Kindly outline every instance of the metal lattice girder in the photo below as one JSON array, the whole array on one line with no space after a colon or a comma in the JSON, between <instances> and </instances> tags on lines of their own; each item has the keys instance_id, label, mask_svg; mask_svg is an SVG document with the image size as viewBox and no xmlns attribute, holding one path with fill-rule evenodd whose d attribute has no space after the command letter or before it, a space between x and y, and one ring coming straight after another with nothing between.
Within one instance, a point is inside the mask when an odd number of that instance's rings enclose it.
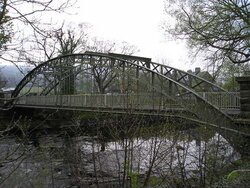
<instances>
[{"instance_id":1,"label":"metal lattice girder","mask_svg":"<svg viewBox=\"0 0 250 188\"><path fill-rule=\"evenodd\" d=\"M194 114L203 121L223 126L225 123L229 125L232 124L232 119L215 105L204 99L202 95L195 90L201 85L206 86L208 91L215 91L226 92L225 90L206 80L195 75L164 65L151 62L151 59L133 56L129 56L118 54L107 54L91 52L86 52L82 54L72 54L58 57L47 61L39 65L27 74L17 86L12 95L13 101L19 97L32 93L33 89L37 89L37 95L56 95L77 94L77 82L83 82L81 87L85 88L85 93L89 92L89 88L97 92L104 93L108 89L114 91L119 87L121 93L125 93L128 95L133 95L137 93L139 97L143 93L148 94L154 102L154 99L164 97L177 103L181 106ZM192 83L189 82L192 78ZM155 103L150 104L155 105Z\"/></svg>"},{"instance_id":2,"label":"metal lattice girder","mask_svg":"<svg viewBox=\"0 0 250 188\"><path fill-rule=\"evenodd\" d=\"M194 74L187 72L165 65L153 62L151 62L151 59L147 58L143 58L135 56L130 56L121 54L109 53L112 56L124 59L128 61L130 61L136 64L149 68L154 71L169 77L176 81L181 83L186 86L195 90L196 88L201 87L201 84L205 84L203 85L206 86L207 91L226 92L226 90L207 80ZM192 79L192 81L191 85L186 81L189 80ZM150 63L150 66L147 64Z\"/></svg>"}]
</instances>

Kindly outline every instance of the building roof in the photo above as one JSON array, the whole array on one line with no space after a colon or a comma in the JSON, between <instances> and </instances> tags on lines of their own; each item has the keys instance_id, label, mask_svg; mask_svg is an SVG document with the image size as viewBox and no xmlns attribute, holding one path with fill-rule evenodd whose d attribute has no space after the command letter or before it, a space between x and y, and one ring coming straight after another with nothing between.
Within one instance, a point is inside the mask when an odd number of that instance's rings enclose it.
<instances>
[{"instance_id":1,"label":"building roof","mask_svg":"<svg viewBox=\"0 0 250 188\"><path fill-rule=\"evenodd\" d=\"M16 89L14 88L1 88L0 91L0 93L7 93L5 94L11 93Z\"/></svg>"}]
</instances>

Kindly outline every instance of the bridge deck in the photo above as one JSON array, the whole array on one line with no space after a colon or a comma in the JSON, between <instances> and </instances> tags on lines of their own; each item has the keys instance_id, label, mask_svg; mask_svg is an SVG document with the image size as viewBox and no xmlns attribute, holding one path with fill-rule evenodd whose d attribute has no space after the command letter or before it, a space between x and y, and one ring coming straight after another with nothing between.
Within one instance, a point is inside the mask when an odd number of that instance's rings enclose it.
<instances>
[{"instance_id":1,"label":"bridge deck","mask_svg":"<svg viewBox=\"0 0 250 188\"><path fill-rule=\"evenodd\" d=\"M25 96L20 98L15 102L15 106L22 107L36 108L59 109L75 110L88 111L98 111L102 110L110 111L140 111L156 113L171 112L175 112L188 111L177 102L162 96L141 95L131 94L82 94L80 95L76 95L38 96ZM227 102L227 105L219 100L221 96L217 100L213 100L220 104L220 109L225 112L229 114L235 115L239 113L239 108L237 105L237 101L234 103ZM197 101L193 98L187 98L188 102L192 103L195 105Z\"/></svg>"}]
</instances>

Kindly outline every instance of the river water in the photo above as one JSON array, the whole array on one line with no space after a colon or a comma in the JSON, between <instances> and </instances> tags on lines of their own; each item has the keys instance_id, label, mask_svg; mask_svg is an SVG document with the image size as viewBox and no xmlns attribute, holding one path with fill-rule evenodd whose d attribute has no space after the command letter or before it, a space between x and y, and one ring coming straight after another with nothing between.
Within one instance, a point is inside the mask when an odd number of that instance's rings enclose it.
<instances>
[{"instance_id":1,"label":"river water","mask_svg":"<svg viewBox=\"0 0 250 188\"><path fill-rule=\"evenodd\" d=\"M169 124L166 129L162 128L145 128L140 130L140 134L133 134L129 136L118 133L114 129L110 130L111 134L106 138L101 134L91 135L82 133L80 128L74 130L76 134L70 134L66 131L37 131L35 135L13 134L2 136L0 140L0 187L5 188L36 188L97 187L140 187L144 186L149 187L201 187L212 184L220 172L229 164L240 158L240 156L225 138L214 130L199 126L188 129L169 129ZM136 133L139 129L135 129L130 132Z\"/></svg>"}]
</instances>

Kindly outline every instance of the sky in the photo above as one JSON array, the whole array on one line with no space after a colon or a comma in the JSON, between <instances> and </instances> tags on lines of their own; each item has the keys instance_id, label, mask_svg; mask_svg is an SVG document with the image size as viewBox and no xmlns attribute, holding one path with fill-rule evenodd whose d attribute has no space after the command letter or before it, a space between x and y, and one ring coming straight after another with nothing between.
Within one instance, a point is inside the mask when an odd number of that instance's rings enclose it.
<instances>
[{"instance_id":1,"label":"sky","mask_svg":"<svg viewBox=\"0 0 250 188\"><path fill-rule=\"evenodd\" d=\"M183 41L172 41L164 36L164 32L161 27L166 17L164 10L164 0L79 0L75 7L79 8L74 8L67 11L69 14L65 17L65 21L70 22L79 23L83 22L92 25L92 35L104 40L108 40L116 42L120 42L125 41L136 46L140 51L135 55L152 58L153 61L170 65L183 70L194 69L197 65L193 63L191 58L188 58L188 51Z\"/></svg>"},{"instance_id":2,"label":"sky","mask_svg":"<svg viewBox=\"0 0 250 188\"><path fill-rule=\"evenodd\" d=\"M186 71L190 69L194 70L194 68L201 65L197 62L193 62L193 59L189 57L187 47L186 49L184 41L173 41L166 37L162 28L164 21L166 21L167 17L164 10L164 0L78 0L76 4L72 8L66 9L66 13L59 13L47 12L37 16L49 22L54 22L61 26L60 23L65 22L66 25L71 23L76 24L86 23L91 26L91 31L90 29L91 36L96 37L100 40L106 41L107 40L119 43L126 42L137 47L139 52L133 55L152 58L152 61L159 63L163 63ZM27 34L28 32L25 28L24 33ZM22 8L27 10L27 7L20 7Z\"/></svg>"}]
</instances>

